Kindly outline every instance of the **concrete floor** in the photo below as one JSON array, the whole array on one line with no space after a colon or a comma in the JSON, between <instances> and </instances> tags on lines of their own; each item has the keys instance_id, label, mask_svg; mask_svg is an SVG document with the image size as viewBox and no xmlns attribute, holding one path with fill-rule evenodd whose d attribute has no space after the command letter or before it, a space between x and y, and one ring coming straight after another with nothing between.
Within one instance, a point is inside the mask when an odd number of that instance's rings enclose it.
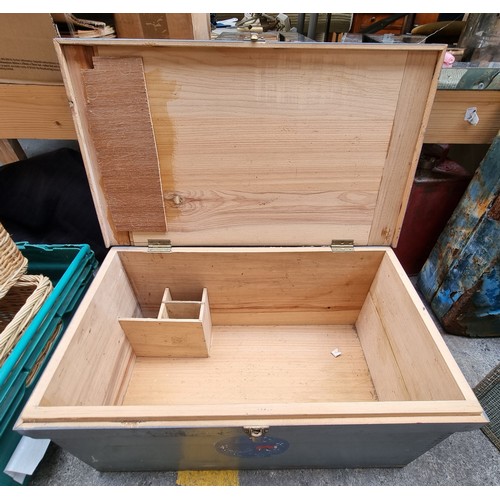
<instances>
[{"instance_id":1,"label":"concrete floor","mask_svg":"<svg viewBox=\"0 0 500 500\"><path fill-rule=\"evenodd\" d=\"M468 432L454 434L405 467L398 469L360 469L310 470L239 471L238 479L240 486L343 486L457 486L461 485L478 486L500 486L500 453L480 430ZM99 486L112 485L116 486L143 485L176 486L177 472L106 473L98 472L52 443L31 480L30 484L34 486ZM500 361L500 338L486 339L473 339L454 336L441 332L445 341L471 387L475 387ZM29 157L54 148L50 141L21 141ZM77 143L70 141L63 144L57 140L57 147L77 147Z\"/></svg>"}]
</instances>

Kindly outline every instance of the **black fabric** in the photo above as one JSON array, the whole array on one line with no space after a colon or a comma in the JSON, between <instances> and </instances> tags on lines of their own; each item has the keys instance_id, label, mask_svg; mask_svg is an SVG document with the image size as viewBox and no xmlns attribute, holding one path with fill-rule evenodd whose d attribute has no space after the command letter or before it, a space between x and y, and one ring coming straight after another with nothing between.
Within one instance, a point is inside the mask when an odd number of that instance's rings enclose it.
<instances>
[{"instance_id":1,"label":"black fabric","mask_svg":"<svg viewBox=\"0 0 500 500\"><path fill-rule=\"evenodd\" d=\"M82 159L79 152L68 148L65 148L0 167L0 220L15 241L25 241L36 244L89 244L100 263L108 251L104 244Z\"/></svg>"}]
</instances>

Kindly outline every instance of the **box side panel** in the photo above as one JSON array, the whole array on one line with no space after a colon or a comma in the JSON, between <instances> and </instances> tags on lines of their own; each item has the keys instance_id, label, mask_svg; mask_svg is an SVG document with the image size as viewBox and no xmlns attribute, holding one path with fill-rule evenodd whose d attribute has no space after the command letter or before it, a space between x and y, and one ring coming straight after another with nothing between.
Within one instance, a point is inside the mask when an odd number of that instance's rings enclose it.
<instances>
[{"instance_id":1,"label":"box side panel","mask_svg":"<svg viewBox=\"0 0 500 500\"><path fill-rule=\"evenodd\" d=\"M437 81L444 52L435 53L429 52L409 52L407 57L394 121L375 212L369 238L368 244L391 244L396 246L407 205L423 139L424 132L437 86Z\"/></svg>"},{"instance_id":2,"label":"box side panel","mask_svg":"<svg viewBox=\"0 0 500 500\"><path fill-rule=\"evenodd\" d=\"M401 371L382 322L370 293L367 297L356 322L356 328L377 394L379 401L403 401L411 399L408 393Z\"/></svg>"},{"instance_id":3,"label":"box side panel","mask_svg":"<svg viewBox=\"0 0 500 500\"><path fill-rule=\"evenodd\" d=\"M426 312L417 310L419 299L415 292L413 296L408 287L412 287L411 283L405 283L400 273L405 274L397 261L389 256L390 249L382 261L369 293L371 299L385 331L391 348L407 389L410 399L427 401L438 400L465 400L463 389L457 382L454 371L450 366L454 361L437 331L433 335L430 331L431 323L427 324L423 316ZM447 354L447 358L443 357L443 352ZM438 341L442 346L438 347Z\"/></svg>"},{"instance_id":4,"label":"box side panel","mask_svg":"<svg viewBox=\"0 0 500 500\"><path fill-rule=\"evenodd\" d=\"M58 351L57 363L41 401L42 406L53 405L73 405L94 404L101 405L114 404L120 396L121 385L134 358L132 350L116 318L121 315L139 316L140 312L135 296L131 288L118 256L115 254L107 257L109 265L103 265L96 279L100 286L90 290L82 304L79 317L71 323L67 333L68 342L62 351Z\"/></svg>"},{"instance_id":5,"label":"box side panel","mask_svg":"<svg viewBox=\"0 0 500 500\"><path fill-rule=\"evenodd\" d=\"M150 317L156 316L165 288L169 288L175 300L198 300L204 287L209 293L213 325L332 324L354 324L385 251L362 251L334 253L329 250L312 252L296 251L270 251L262 250L251 252L241 249L231 249L225 252L207 249L200 251L174 248L170 253L149 253L145 251L124 251L119 254L145 316Z\"/></svg>"},{"instance_id":6,"label":"box side panel","mask_svg":"<svg viewBox=\"0 0 500 500\"><path fill-rule=\"evenodd\" d=\"M385 425L367 424L369 425L297 426L270 427L262 437L251 439L241 427L205 428L162 428L154 427L142 429L49 429L42 431L27 431L33 437L47 437L92 467L102 471L127 471L160 470L320 468L369 467L393 467L404 466L434 446L454 432L473 429L462 424L417 424Z\"/></svg>"}]
</instances>

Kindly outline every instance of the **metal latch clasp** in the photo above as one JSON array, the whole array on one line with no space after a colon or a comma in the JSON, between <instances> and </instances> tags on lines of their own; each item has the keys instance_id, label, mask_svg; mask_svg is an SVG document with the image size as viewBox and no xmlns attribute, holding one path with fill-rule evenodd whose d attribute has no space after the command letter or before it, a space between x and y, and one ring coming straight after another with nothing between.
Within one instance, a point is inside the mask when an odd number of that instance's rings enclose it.
<instances>
[{"instance_id":1,"label":"metal latch clasp","mask_svg":"<svg viewBox=\"0 0 500 500\"><path fill-rule=\"evenodd\" d=\"M172 245L170 239L148 239L148 252L157 253L168 253L172 251Z\"/></svg>"},{"instance_id":2,"label":"metal latch clasp","mask_svg":"<svg viewBox=\"0 0 500 500\"><path fill-rule=\"evenodd\" d=\"M354 249L354 240L332 240L331 247L332 252L342 252L353 251Z\"/></svg>"},{"instance_id":3,"label":"metal latch clasp","mask_svg":"<svg viewBox=\"0 0 500 500\"><path fill-rule=\"evenodd\" d=\"M243 428L244 431L253 441L262 437L268 432L269 428L269 427L266 426L262 427L258 427L248 426Z\"/></svg>"}]
</instances>

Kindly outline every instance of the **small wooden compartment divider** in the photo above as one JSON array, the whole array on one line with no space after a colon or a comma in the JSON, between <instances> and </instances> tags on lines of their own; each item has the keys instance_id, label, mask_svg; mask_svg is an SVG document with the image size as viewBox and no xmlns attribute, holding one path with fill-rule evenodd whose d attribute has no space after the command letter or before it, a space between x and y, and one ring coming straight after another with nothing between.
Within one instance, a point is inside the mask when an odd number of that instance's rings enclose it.
<instances>
[{"instance_id":1,"label":"small wooden compartment divider","mask_svg":"<svg viewBox=\"0 0 500 500\"><path fill-rule=\"evenodd\" d=\"M154 357L208 357L211 341L211 331L212 327L207 288L203 289L201 301L173 301L169 288L166 287L157 318L120 318L119 322L133 350L137 356Z\"/></svg>"}]
</instances>

